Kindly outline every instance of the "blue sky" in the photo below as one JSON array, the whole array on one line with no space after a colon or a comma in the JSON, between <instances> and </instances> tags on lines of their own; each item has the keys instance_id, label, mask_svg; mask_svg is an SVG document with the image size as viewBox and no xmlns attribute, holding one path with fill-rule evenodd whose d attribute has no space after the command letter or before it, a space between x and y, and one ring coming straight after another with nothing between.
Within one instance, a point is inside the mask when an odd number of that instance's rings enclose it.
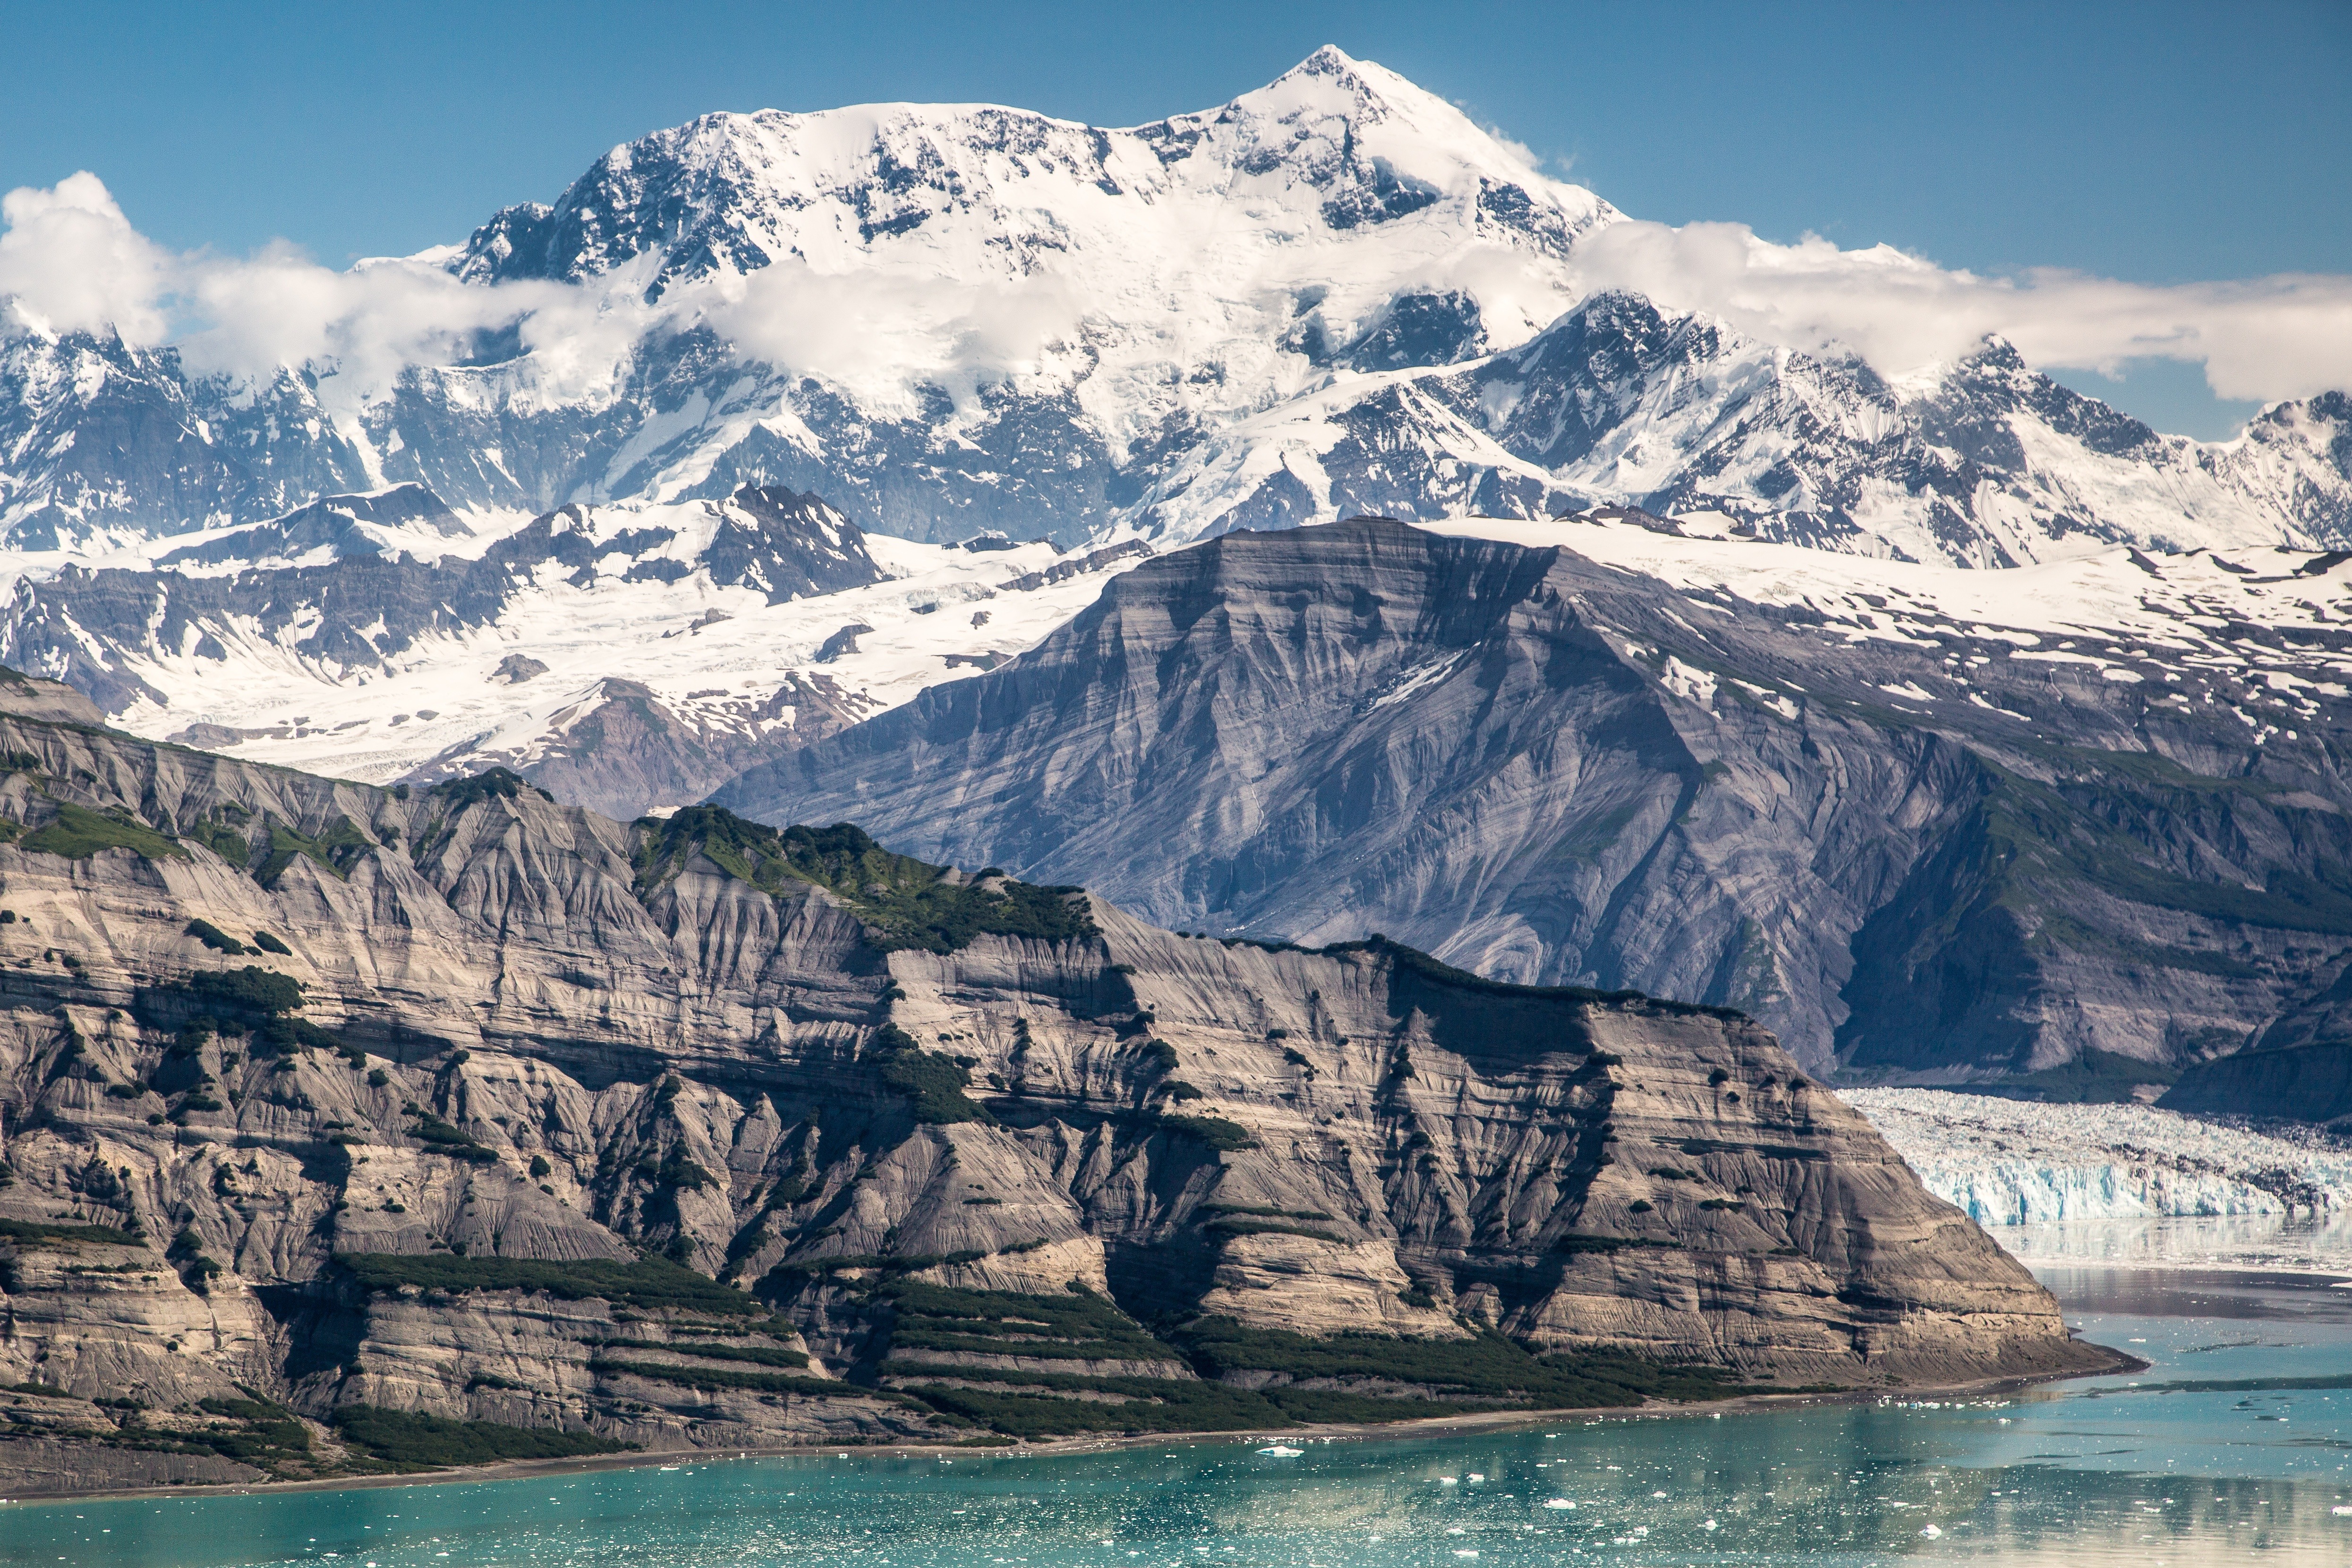
<instances>
[{"instance_id":1,"label":"blue sky","mask_svg":"<svg viewBox=\"0 0 2352 1568\"><path fill-rule=\"evenodd\" d=\"M506 202L552 197L608 145L712 109L813 109L870 100L991 100L1111 125L1208 106L1273 78L1325 41L1382 62L1467 109L1634 216L1661 221L1737 220L1778 241L1814 231L1848 248L1885 241L1948 267L2000 274L2049 266L2158 284L2351 270L2352 3L2088 5L888 5L477 4L466 5L9 5L1 22L18 64L0 98L0 188L49 184L79 168L100 174L138 227L166 246L240 254L281 237L331 264L457 239ZM2135 361L2120 384L2079 372L2064 378L2170 430L2221 436L2252 405L2214 399L2194 364Z\"/></svg>"}]
</instances>

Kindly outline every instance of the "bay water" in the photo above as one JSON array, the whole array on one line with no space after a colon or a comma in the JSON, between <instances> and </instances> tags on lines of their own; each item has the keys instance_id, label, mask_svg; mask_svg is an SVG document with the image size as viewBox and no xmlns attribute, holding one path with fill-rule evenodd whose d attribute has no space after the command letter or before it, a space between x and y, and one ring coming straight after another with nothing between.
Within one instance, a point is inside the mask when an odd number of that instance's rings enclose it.
<instances>
[{"instance_id":1,"label":"bay water","mask_svg":"<svg viewBox=\"0 0 2352 1568\"><path fill-rule=\"evenodd\" d=\"M841 1564L848 1568L1507 1568L1538 1564L1886 1564L1924 1562L2097 1565L2352 1563L2352 1291L2328 1274L2061 1258L2036 1263L2084 1336L2144 1357L2149 1370L1984 1396L1608 1419L1566 1416L1508 1428L1297 1440L1297 1454L1261 1454L1269 1438L1181 1440L1047 1455L827 1452L336 1490L23 1502L0 1507L0 1563L133 1568L295 1563L354 1568Z\"/></svg>"}]
</instances>

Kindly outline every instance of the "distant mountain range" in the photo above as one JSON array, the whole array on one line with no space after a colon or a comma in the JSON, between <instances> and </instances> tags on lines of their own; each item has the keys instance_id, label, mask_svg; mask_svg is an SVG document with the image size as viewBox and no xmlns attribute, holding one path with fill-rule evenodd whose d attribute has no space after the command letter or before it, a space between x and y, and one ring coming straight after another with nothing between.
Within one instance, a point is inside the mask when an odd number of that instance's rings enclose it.
<instances>
[{"instance_id":1,"label":"distant mountain range","mask_svg":"<svg viewBox=\"0 0 2352 1568\"><path fill-rule=\"evenodd\" d=\"M461 512L543 513L571 503L716 501L747 484L820 493L862 528L937 542L995 529L1068 544L1126 529L1162 543L1355 514L1538 516L1601 502L1734 514L1770 539L1973 565L2044 559L2105 541L2178 548L2255 542L2325 546L2352 539L2352 407L2336 394L2270 407L2231 443L2168 437L2030 371L2003 342L1895 384L1853 355L1792 353L1623 293L1585 294L1575 279L1577 244L1621 216L1394 73L1327 47L1272 84L1213 110L1114 131L991 106L870 106L811 114L715 114L612 150L551 205L509 206L462 244L415 259L486 290L561 285L594 307L596 333L534 327L542 295L505 328L467 333L450 362L409 364L378 385L331 362L286 367L259 384L190 374L172 349L136 349L110 335L14 333L0 342L0 538L31 551L263 521L331 494L421 483Z\"/></svg>"}]
</instances>

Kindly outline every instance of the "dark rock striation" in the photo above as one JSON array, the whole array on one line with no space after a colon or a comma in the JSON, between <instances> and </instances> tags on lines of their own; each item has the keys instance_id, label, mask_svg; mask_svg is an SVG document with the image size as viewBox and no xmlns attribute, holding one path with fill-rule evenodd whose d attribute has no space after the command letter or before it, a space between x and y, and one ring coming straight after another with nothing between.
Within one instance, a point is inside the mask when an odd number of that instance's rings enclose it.
<instances>
[{"instance_id":1,"label":"dark rock striation","mask_svg":"<svg viewBox=\"0 0 2352 1568\"><path fill-rule=\"evenodd\" d=\"M908 861L850 828L772 830L708 806L627 825L562 806L503 772L419 789L369 789L118 736L89 724L0 717L0 1281L12 1331L0 1345L11 1488L353 1472L487 1454L1275 1426L1829 1383L1850 1386L2083 1370L2110 1358L2067 1337L2053 1300L1752 1022L1722 1009L1483 981L1383 940L1318 950L1177 936L1082 892Z\"/></svg>"},{"instance_id":2,"label":"dark rock striation","mask_svg":"<svg viewBox=\"0 0 2352 1568\"><path fill-rule=\"evenodd\" d=\"M920 854L1087 885L1162 923L1322 942L1381 931L1498 979L1628 987L1735 1006L1763 1019L1813 1068L1927 1082L2029 1073L2095 1051L2172 1065L2223 1054L2334 985L2352 951L2352 793L2340 769L2352 704L2312 675L2347 648L2334 620L2256 626L2178 597L2174 633L2084 633L2047 649L1922 604L1865 594L1832 616L1804 599L1768 605L1593 563L1563 524L1556 549L1448 537L1372 519L1279 533L1234 535L1141 565L1031 654L753 770L713 798L769 821L856 819ZM2342 557L2288 554L2267 581L2330 584ZM2116 569L2162 604L2166 569L2143 557ZM2203 570L2243 603L2242 566Z\"/></svg>"}]
</instances>

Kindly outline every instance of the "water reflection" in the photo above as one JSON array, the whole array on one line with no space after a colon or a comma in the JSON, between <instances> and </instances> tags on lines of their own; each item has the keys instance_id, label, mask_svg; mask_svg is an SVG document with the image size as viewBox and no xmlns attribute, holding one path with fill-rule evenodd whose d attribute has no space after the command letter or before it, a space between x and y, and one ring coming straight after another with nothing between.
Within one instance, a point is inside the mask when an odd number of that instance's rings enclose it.
<instances>
[{"instance_id":1,"label":"water reflection","mask_svg":"<svg viewBox=\"0 0 2352 1568\"><path fill-rule=\"evenodd\" d=\"M1994 1227L1989 1233L2012 1254L2034 1266L2066 1262L2105 1265L2111 1268L2196 1267L2276 1272L2314 1272L2352 1277L2352 1214L2318 1215L2305 1214L2095 1221Z\"/></svg>"}]
</instances>

